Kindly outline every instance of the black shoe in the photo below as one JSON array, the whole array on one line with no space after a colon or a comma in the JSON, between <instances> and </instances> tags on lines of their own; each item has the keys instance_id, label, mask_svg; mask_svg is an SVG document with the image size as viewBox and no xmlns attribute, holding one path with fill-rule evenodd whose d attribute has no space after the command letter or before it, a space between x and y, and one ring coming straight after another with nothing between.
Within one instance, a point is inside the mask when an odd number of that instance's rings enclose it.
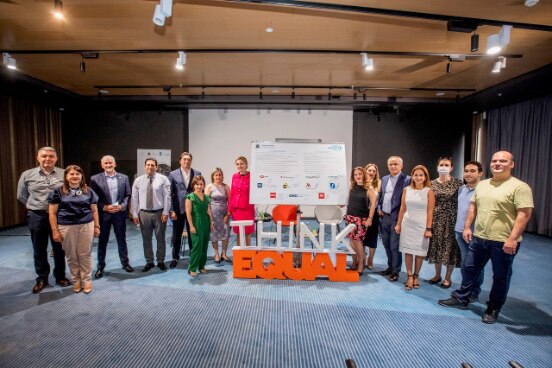
<instances>
[{"instance_id":1,"label":"black shoe","mask_svg":"<svg viewBox=\"0 0 552 368\"><path fill-rule=\"evenodd\" d=\"M174 259L170 262L169 268L170 267L172 269L176 267L178 263L178 260Z\"/></svg>"},{"instance_id":2,"label":"black shoe","mask_svg":"<svg viewBox=\"0 0 552 368\"><path fill-rule=\"evenodd\" d=\"M165 262L158 262L157 266L158 266L160 270L164 271L168 269L167 268L165 264L163 263Z\"/></svg>"},{"instance_id":3,"label":"black shoe","mask_svg":"<svg viewBox=\"0 0 552 368\"><path fill-rule=\"evenodd\" d=\"M485 309L485 313L483 313L483 317L481 317L481 322L489 324L491 324L495 323L498 317L498 313L500 313L500 309L494 309L490 306L488 302L487 303L487 309Z\"/></svg>"},{"instance_id":4,"label":"black shoe","mask_svg":"<svg viewBox=\"0 0 552 368\"><path fill-rule=\"evenodd\" d=\"M66 287L71 285L71 283L68 279L64 277L65 278L58 279L56 280L56 284L62 287Z\"/></svg>"},{"instance_id":5,"label":"black shoe","mask_svg":"<svg viewBox=\"0 0 552 368\"><path fill-rule=\"evenodd\" d=\"M97 270L94 277L96 278L94 279L99 279L103 277L104 276L103 269L102 270L101 268Z\"/></svg>"},{"instance_id":6,"label":"black shoe","mask_svg":"<svg viewBox=\"0 0 552 368\"><path fill-rule=\"evenodd\" d=\"M390 277L389 276L389 280L393 282L397 282L399 278L399 275L396 273L392 273Z\"/></svg>"},{"instance_id":7,"label":"black shoe","mask_svg":"<svg viewBox=\"0 0 552 368\"><path fill-rule=\"evenodd\" d=\"M495 310L487 308L482 317L482 322L488 324L494 324L496 321L499 315L500 310Z\"/></svg>"},{"instance_id":8,"label":"black shoe","mask_svg":"<svg viewBox=\"0 0 552 368\"><path fill-rule=\"evenodd\" d=\"M428 280L428 284L432 285L441 283L442 279L440 276L437 280L430 279Z\"/></svg>"},{"instance_id":9,"label":"black shoe","mask_svg":"<svg viewBox=\"0 0 552 368\"><path fill-rule=\"evenodd\" d=\"M478 296L472 295L469 298L469 302L471 303L478 302L479 298L478 300Z\"/></svg>"},{"instance_id":10,"label":"black shoe","mask_svg":"<svg viewBox=\"0 0 552 368\"><path fill-rule=\"evenodd\" d=\"M38 293L42 291L47 285L48 287L48 282L43 280L38 280L35 285L32 289L32 293Z\"/></svg>"},{"instance_id":11,"label":"black shoe","mask_svg":"<svg viewBox=\"0 0 552 368\"><path fill-rule=\"evenodd\" d=\"M466 310L468 309L468 302L459 301L459 300L453 297L452 297L448 299L439 300L438 303L439 305L447 307L451 307L459 309Z\"/></svg>"},{"instance_id":12,"label":"black shoe","mask_svg":"<svg viewBox=\"0 0 552 368\"><path fill-rule=\"evenodd\" d=\"M129 264L126 265L122 266L122 269L129 273L134 272L133 266L132 268Z\"/></svg>"},{"instance_id":13,"label":"black shoe","mask_svg":"<svg viewBox=\"0 0 552 368\"><path fill-rule=\"evenodd\" d=\"M154 264L152 263L147 263L142 270L142 272L147 272L154 267Z\"/></svg>"},{"instance_id":14,"label":"black shoe","mask_svg":"<svg viewBox=\"0 0 552 368\"><path fill-rule=\"evenodd\" d=\"M228 258L221 258L221 261L223 261L229 264L232 264L232 259L231 259L227 257Z\"/></svg>"},{"instance_id":15,"label":"black shoe","mask_svg":"<svg viewBox=\"0 0 552 368\"><path fill-rule=\"evenodd\" d=\"M389 266L386 270L382 271L379 272L380 275L385 276L390 275L392 274L392 270Z\"/></svg>"}]
</instances>

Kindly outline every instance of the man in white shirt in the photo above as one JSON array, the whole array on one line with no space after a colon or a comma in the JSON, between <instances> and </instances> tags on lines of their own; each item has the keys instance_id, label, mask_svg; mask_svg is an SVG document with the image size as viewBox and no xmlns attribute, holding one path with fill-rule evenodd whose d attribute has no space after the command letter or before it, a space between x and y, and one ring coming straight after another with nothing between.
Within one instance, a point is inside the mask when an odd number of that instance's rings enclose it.
<instances>
[{"instance_id":1,"label":"man in white shirt","mask_svg":"<svg viewBox=\"0 0 552 368\"><path fill-rule=\"evenodd\" d=\"M167 177L156 172L158 166L156 158L147 158L145 161L145 170L146 174L142 175L135 179L132 189L131 202L132 203L131 210L134 223L140 226L143 240L144 252L146 264L141 272L146 272L154 267L152 237L154 230L157 242L157 250L156 254L157 266L163 271L167 269L164 263L166 250L165 237L166 225L168 218L171 204L170 189L170 183Z\"/></svg>"}]
</instances>

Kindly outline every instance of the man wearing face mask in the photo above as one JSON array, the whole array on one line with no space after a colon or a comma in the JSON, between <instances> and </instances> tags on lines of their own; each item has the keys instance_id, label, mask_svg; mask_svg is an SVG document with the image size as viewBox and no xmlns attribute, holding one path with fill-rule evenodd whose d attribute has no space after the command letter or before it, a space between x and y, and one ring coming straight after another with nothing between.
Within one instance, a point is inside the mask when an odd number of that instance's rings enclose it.
<instances>
[{"instance_id":1,"label":"man wearing face mask","mask_svg":"<svg viewBox=\"0 0 552 368\"><path fill-rule=\"evenodd\" d=\"M397 156L390 156L387 162L390 175L382 177L381 194L377 207L380 218L381 236L383 244L385 248L388 260L388 266L386 270L380 272L380 274L385 276L389 275L389 280L394 282L398 281L400 271L402 264L402 255L399 249L399 234L396 233L395 228L398 218L400 208L403 189L410 184L411 177L402 173L403 161L401 157Z\"/></svg>"},{"instance_id":2,"label":"man wearing face mask","mask_svg":"<svg viewBox=\"0 0 552 368\"><path fill-rule=\"evenodd\" d=\"M466 242L470 243L465 264L465 271L461 287L451 294L451 298L439 301L439 305L464 309L468 309L469 299L487 262L491 260L493 271L493 282L486 308L481 321L488 324L495 323L502 307L506 300L511 278L513 260L519 250L522 235L531 216L534 205L531 188L524 182L512 176L511 172L514 167L514 156L508 151L498 151L492 157L490 167L492 174L492 178L480 182L477 186L473 195L464 226L463 237ZM475 220L475 229L472 233L471 226Z\"/></svg>"}]
</instances>

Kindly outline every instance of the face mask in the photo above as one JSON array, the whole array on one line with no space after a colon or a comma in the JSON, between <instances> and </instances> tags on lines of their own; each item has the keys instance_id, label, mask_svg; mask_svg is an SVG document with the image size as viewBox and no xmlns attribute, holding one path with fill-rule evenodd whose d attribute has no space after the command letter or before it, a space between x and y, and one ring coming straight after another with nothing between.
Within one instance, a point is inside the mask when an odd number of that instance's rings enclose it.
<instances>
[{"instance_id":1,"label":"face mask","mask_svg":"<svg viewBox=\"0 0 552 368\"><path fill-rule=\"evenodd\" d=\"M441 166L437 168L439 169L438 170L439 174L446 175L448 175L450 173L450 169L449 167Z\"/></svg>"}]
</instances>

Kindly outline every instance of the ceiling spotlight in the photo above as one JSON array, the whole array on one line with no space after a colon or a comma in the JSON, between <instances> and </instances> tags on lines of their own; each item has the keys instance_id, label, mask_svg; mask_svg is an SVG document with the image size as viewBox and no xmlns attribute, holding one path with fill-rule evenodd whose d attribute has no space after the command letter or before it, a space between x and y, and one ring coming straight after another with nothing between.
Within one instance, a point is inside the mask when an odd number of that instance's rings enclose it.
<instances>
[{"instance_id":1,"label":"ceiling spotlight","mask_svg":"<svg viewBox=\"0 0 552 368\"><path fill-rule=\"evenodd\" d=\"M474 32L471 37L471 52L476 52L478 51L479 43L479 35Z\"/></svg>"},{"instance_id":2,"label":"ceiling spotlight","mask_svg":"<svg viewBox=\"0 0 552 368\"><path fill-rule=\"evenodd\" d=\"M512 27L511 25L503 25L499 33L495 34L491 34L487 39L487 47L486 54L496 54L501 51L502 48L510 43L510 35Z\"/></svg>"},{"instance_id":3,"label":"ceiling spotlight","mask_svg":"<svg viewBox=\"0 0 552 368\"><path fill-rule=\"evenodd\" d=\"M524 5L527 7L532 7L536 5L540 1L538 0L525 0Z\"/></svg>"},{"instance_id":4,"label":"ceiling spotlight","mask_svg":"<svg viewBox=\"0 0 552 368\"><path fill-rule=\"evenodd\" d=\"M366 71L370 71L374 69L374 61L372 58L368 58L368 54L366 53L361 53L361 61L362 65Z\"/></svg>"},{"instance_id":5,"label":"ceiling spotlight","mask_svg":"<svg viewBox=\"0 0 552 368\"><path fill-rule=\"evenodd\" d=\"M53 14L56 19L62 20L64 19L63 10L63 2L60 0L54 0L54 12Z\"/></svg>"},{"instance_id":6,"label":"ceiling spotlight","mask_svg":"<svg viewBox=\"0 0 552 368\"><path fill-rule=\"evenodd\" d=\"M17 69L16 62L17 61L13 58L11 56L9 53L3 53L3 62L6 67L13 70Z\"/></svg>"},{"instance_id":7,"label":"ceiling spotlight","mask_svg":"<svg viewBox=\"0 0 552 368\"><path fill-rule=\"evenodd\" d=\"M445 92L441 92L443 91L439 92L436 92L436 96L444 96L445 94Z\"/></svg>"},{"instance_id":8,"label":"ceiling spotlight","mask_svg":"<svg viewBox=\"0 0 552 368\"><path fill-rule=\"evenodd\" d=\"M452 67L452 63L449 61L447 64L446 69L446 73L451 73Z\"/></svg>"},{"instance_id":9,"label":"ceiling spotlight","mask_svg":"<svg viewBox=\"0 0 552 368\"><path fill-rule=\"evenodd\" d=\"M187 57L185 52L183 51L179 51L178 54L179 55L176 61L175 68L178 70L183 70L185 65L187 61Z\"/></svg>"},{"instance_id":10,"label":"ceiling spotlight","mask_svg":"<svg viewBox=\"0 0 552 368\"><path fill-rule=\"evenodd\" d=\"M501 70L502 69L506 67L506 58L502 56L501 55L495 63L494 63L492 71L494 73L499 73Z\"/></svg>"},{"instance_id":11,"label":"ceiling spotlight","mask_svg":"<svg viewBox=\"0 0 552 368\"><path fill-rule=\"evenodd\" d=\"M268 33L270 33L274 32L274 28L273 28L272 24L270 24L266 27L265 31Z\"/></svg>"},{"instance_id":12,"label":"ceiling spotlight","mask_svg":"<svg viewBox=\"0 0 552 368\"><path fill-rule=\"evenodd\" d=\"M159 4L157 4L155 8L153 18L152 20L155 25L159 26L163 26L165 22L165 17L163 14L161 10L161 5Z\"/></svg>"}]
</instances>

